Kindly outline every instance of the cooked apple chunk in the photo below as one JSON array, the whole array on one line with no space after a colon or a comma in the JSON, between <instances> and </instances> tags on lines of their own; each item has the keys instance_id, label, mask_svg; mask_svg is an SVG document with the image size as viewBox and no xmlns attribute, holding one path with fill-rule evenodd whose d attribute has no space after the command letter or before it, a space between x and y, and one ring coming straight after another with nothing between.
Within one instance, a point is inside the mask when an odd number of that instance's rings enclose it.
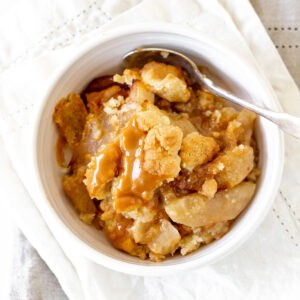
<instances>
[{"instance_id":1,"label":"cooked apple chunk","mask_svg":"<svg viewBox=\"0 0 300 300\"><path fill-rule=\"evenodd\" d=\"M164 193L165 201L165 209L172 221L192 227L203 226L228 220L235 219L247 205L251 199L254 193L256 184L249 182L243 182L235 187L227 190L217 192L214 198L210 199L198 193L194 193L182 197L178 197L171 191Z\"/></svg>"},{"instance_id":2,"label":"cooked apple chunk","mask_svg":"<svg viewBox=\"0 0 300 300\"><path fill-rule=\"evenodd\" d=\"M151 222L145 223L137 221L134 226L130 230L130 231L134 239L137 243L147 244L150 250L157 254L165 255L169 253L173 253L176 249L177 245L181 238L179 232L168 220L162 219L157 223Z\"/></svg>"}]
</instances>

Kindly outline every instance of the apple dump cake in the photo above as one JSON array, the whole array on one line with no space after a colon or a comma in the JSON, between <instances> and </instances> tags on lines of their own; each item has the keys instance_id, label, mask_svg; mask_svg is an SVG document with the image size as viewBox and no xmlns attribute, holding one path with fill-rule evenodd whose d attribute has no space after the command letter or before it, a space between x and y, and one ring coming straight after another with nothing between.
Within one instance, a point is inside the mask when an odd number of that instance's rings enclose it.
<instances>
[{"instance_id":1,"label":"apple dump cake","mask_svg":"<svg viewBox=\"0 0 300 300\"><path fill-rule=\"evenodd\" d=\"M57 159L66 172L62 179L63 190L77 211L82 221L104 231L110 242L117 248L142 259L148 258L153 261L160 261L177 253L184 255L194 251L200 247L222 237L230 228L232 221L242 212L253 197L259 172L256 166L257 158L257 150L253 132L256 115L246 110L239 111L227 105L224 100L208 92L197 85L191 85L189 79L180 67L156 62L150 62L140 69L125 69L122 74L100 77L93 80L81 94L71 94L57 102L53 116L59 132L59 140L57 146ZM72 150L71 160L65 159L66 149Z\"/></svg>"}]
</instances>

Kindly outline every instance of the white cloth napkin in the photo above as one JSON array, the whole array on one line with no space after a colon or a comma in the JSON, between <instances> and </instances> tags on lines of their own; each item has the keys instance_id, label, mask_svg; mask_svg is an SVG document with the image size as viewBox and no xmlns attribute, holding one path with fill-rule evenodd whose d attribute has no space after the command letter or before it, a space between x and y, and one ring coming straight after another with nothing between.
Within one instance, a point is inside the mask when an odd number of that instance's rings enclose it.
<instances>
[{"instance_id":1,"label":"white cloth napkin","mask_svg":"<svg viewBox=\"0 0 300 300\"><path fill-rule=\"evenodd\" d=\"M153 278L131 276L112 271L98 265L75 253L64 241L56 239L37 209L31 196L34 190L30 176L28 160L30 153L28 143L33 116L44 87L58 65L62 63L89 39L124 24L155 21L175 23L193 27L201 34L215 39L226 46L230 47L250 65L258 69L268 86L274 90L284 110L300 116L300 97L299 92L251 6L247 0L191 0L181 1L177 0L111 1L49 1L42 2L35 0L29 2L13 1L6 5L17 17L14 22L6 13L0 12L0 36L2 40L0 49L0 120L2 137L5 147L0 143L1 159L0 186L2 201L7 211L12 213L16 223L56 276L67 296L71 299L225 299L298 299L300 282L300 203L298 199L300 192L300 180L297 173L300 162L300 142L287 136L286 161L283 180L278 197L266 219L257 231L241 248L218 263L199 269L169 276Z\"/></svg>"}]
</instances>

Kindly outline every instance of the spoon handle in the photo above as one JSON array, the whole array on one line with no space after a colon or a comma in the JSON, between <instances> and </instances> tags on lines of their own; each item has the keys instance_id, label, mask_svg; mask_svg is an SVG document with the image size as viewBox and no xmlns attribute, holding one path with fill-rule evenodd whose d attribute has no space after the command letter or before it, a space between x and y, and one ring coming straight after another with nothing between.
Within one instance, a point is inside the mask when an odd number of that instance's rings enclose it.
<instances>
[{"instance_id":1,"label":"spoon handle","mask_svg":"<svg viewBox=\"0 0 300 300\"><path fill-rule=\"evenodd\" d=\"M300 118L290 115L286 113L270 111L270 110L263 108L239 98L239 97L233 95L227 91L215 85L210 79L199 74L199 78L204 85L208 90L219 96L239 105L248 109L269 120L278 125L280 129L289 134L299 139L300 139Z\"/></svg>"}]
</instances>

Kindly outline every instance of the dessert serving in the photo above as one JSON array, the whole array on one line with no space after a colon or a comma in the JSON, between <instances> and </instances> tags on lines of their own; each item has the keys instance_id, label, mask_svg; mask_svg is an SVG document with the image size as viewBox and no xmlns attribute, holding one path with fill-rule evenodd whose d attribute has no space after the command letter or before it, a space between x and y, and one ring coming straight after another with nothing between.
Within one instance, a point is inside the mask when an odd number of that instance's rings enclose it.
<instances>
[{"instance_id":1,"label":"dessert serving","mask_svg":"<svg viewBox=\"0 0 300 300\"><path fill-rule=\"evenodd\" d=\"M82 221L104 231L111 243L117 248L142 259L160 261L175 254L185 255L212 241L220 238L230 229L230 225L245 208L254 195L259 170L256 165L258 153L253 132L256 115L248 110L237 111L223 100L204 90L199 85L191 85L189 78L180 67L160 63L154 61L146 64L140 69L125 69L122 74L100 77L93 80L81 94L70 94L57 103L53 116L59 132L56 155L59 163L67 171L62 179L62 185L65 193L77 211ZM72 157L67 159L69 149Z\"/></svg>"}]
</instances>

